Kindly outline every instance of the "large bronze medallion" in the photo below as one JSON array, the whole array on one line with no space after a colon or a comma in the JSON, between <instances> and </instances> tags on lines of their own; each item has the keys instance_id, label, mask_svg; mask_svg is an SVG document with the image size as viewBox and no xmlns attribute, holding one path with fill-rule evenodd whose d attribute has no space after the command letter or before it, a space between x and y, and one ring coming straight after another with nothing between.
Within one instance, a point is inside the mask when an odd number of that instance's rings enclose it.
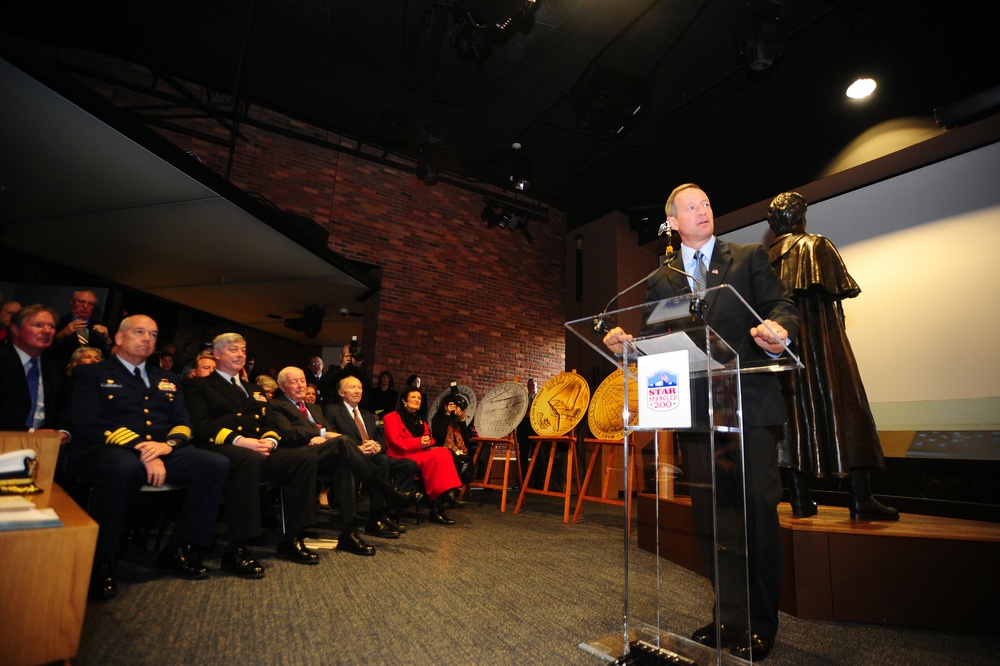
<instances>
[{"instance_id":1,"label":"large bronze medallion","mask_svg":"<svg viewBox=\"0 0 1000 666\"><path fill-rule=\"evenodd\" d=\"M604 379L595 391L588 410L588 425L595 438L606 440L619 440L624 437L623 412L623 373L620 368ZM629 381L629 423L632 427L638 424L638 386L636 381ZM636 372L635 366L631 366L630 373L634 376Z\"/></svg>"},{"instance_id":2,"label":"large bronze medallion","mask_svg":"<svg viewBox=\"0 0 1000 666\"><path fill-rule=\"evenodd\" d=\"M502 438L514 431L526 413L528 406L528 397L527 390L523 385L508 381L500 384L489 390L479 403L475 417L475 427L478 435L485 438L496 439Z\"/></svg>"},{"instance_id":3,"label":"large bronze medallion","mask_svg":"<svg viewBox=\"0 0 1000 666\"><path fill-rule=\"evenodd\" d=\"M561 436L573 429L582 419L586 413L590 397L590 390L585 380L574 372L563 372L548 380L539 390L530 408L530 420L532 427L537 435L550 437Z\"/></svg>"},{"instance_id":4,"label":"large bronze medallion","mask_svg":"<svg viewBox=\"0 0 1000 666\"><path fill-rule=\"evenodd\" d=\"M474 391L468 386L460 384L456 387L458 391L467 401L466 416L465 422L470 426L477 411L478 401ZM440 393L430 407L427 418L432 419L441 405L442 401L451 395L451 388L450 387Z\"/></svg>"}]
</instances>

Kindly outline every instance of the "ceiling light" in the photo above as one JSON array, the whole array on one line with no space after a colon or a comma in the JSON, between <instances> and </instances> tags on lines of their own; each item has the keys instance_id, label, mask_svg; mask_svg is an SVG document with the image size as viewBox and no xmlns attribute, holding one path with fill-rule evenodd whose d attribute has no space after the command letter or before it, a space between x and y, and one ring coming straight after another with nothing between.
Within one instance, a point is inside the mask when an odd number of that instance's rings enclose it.
<instances>
[{"instance_id":1,"label":"ceiling light","mask_svg":"<svg viewBox=\"0 0 1000 666\"><path fill-rule=\"evenodd\" d=\"M850 84L846 91L847 97L854 99L863 99L868 97L873 93L877 86L876 82L873 78L863 76L858 78Z\"/></svg>"},{"instance_id":2,"label":"ceiling light","mask_svg":"<svg viewBox=\"0 0 1000 666\"><path fill-rule=\"evenodd\" d=\"M510 180L516 189L520 191L526 190L530 187L531 171L531 163L529 159L519 155L514 158L512 165L512 173Z\"/></svg>"}]
</instances>

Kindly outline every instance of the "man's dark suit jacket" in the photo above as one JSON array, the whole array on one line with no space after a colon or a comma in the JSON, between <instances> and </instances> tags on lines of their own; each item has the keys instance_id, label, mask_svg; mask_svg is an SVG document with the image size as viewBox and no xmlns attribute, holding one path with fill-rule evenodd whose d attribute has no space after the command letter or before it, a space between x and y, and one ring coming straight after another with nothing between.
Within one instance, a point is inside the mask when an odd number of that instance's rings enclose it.
<instances>
[{"instance_id":1,"label":"man's dark suit jacket","mask_svg":"<svg viewBox=\"0 0 1000 666\"><path fill-rule=\"evenodd\" d=\"M322 412L322 408L317 404L304 403L307 409L315 420L316 425L309 421L299 410L296 404L284 395L279 389L270 403L275 427L282 436L281 443L282 447L298 447L307 446L310 440L319 435L319 427L326 428L327 424Z\"/></svg>"},{"instance_id":2,"label":"man's dark suit jacket","mask_svg":"<svg viewBox=\"0 0 1000 666\"><path fill-rule=\"evenodd\" d=\"M800 321L796 308L770 264L766 250L759 244L731 244L717 238L707 277L708 289L725 284L732 286L762 319L770 319L782 325L788 332L790 341L796 338ZM706 323L736 351L744 367L748 361L768 359L767 355L751 338L750 329L759 324L731 294L722 293L709 302L705 314ZM785 412L779 381L774 373L755 373L741 377L744 422L750 426L770 426L785 423ZM664 266L650 280L646 294L646 302L665 299L691 292L687 277ZM682 255L678 250L670 263L677 269L684 272Z\"/></svg>"},{"instance_id":3,"label":"man's dark suit jacket","mask_svg":"<svg viewBox=\"0 0 1000 666\"><path fill-rule=\"evenodd\" d=\"M68 363L74 351L81 345L77 336L74 332L60 340L54 340L46 355L52 357L65 367ZM113 335L109 330L109 337L111 341L106 343L103 338L93 333L93 325L102 323L94 318L87 323L88 335L88 346L99 349L106 358L109 353L113 343ZM57 332L63 330L74 318L71 312L60 317L56 327Z\"/></svg>"},{"instance_id":4,"label":"man's dark suit jacket","mask_svg":"<svg viewBox=\"0 0 1000 666\"><path fill-rule=\"evenodd\" d=\"M193 441L199 446L232 444L239 435L254 438L272 438L278 441L282 440L270 414L269 404L261 389L254 383L242 383L249 395L244 395L240 389L228 382L216 371L207 377L187 379L184 384L184 392L193 426Z\"/></svg>"},{"instance_id":5,"label":"man's dark suit jacket","mask_svg":"<svg viewBox=\"0 0 1000 666\"><path fill-rule=\"evenodd\" d=\"M32 408L25 370L13 343L0 345L0 430L23 431L28 429L27 422ZM64 376L63 371L54 360L43 354L40 358L40 369L44 394L46 419L41 427L58 429L65 428L65 415L60 403L60 394Z\"/></svg>"},{"instance_id":6,"label":"man's dark suit jacket","mask_svg":"<svg viewBox=\"0 0 1000 666\"><path fill-rule=\"evenodd\" d=\"M334 402L324 406L323 410L327 423L337 432L352 440L355 445L360 446L362 441L354 419L348 412L343 401L339 398ZM384 436L381 430L377 425L374 414L362 408L360 412L369 438L379 443L385 453L385 445Z\"/></svg>"}]
</instances>

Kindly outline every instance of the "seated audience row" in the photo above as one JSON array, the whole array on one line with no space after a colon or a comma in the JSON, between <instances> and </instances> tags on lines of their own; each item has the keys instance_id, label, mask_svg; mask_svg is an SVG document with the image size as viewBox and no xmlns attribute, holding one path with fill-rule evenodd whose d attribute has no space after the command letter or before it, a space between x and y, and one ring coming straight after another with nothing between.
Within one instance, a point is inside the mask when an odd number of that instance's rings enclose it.
<instances>
[{"instance_id":1,"label":"seated audience row","mask_svg":"<svg viewBox=\"0 0 1000 666\"><path fill-rule=\"evenodd\" d=\"M245 342L238 334L221 334L212 342L211 357L198 358L191 377L182 382L170 371L147 362L157 346L157 323L145 315L126 316L114 337L115 351L106 361L88 349L74 350L68 401L61 401L64 374L42 354L54 343L58 330L56 313L42 304L24 308L11 318L10 344L0 344L0 429L60 432L70 477L88 480L88 509L100 525L90 592L91 599L112 598L117 590L113 562L124 518L144 484L161 485L167 482L186 488L169 544L157 555L157 566L180 578L197 579L208 575L201 558L213 542L217 513L223 498L226 515L226 545L222 557L222 568L244 578L262 578L265 570L248 549L248 543L261 535L261 485L265 481L282 486L284 517L277 553L295 563L316 564L319 557L303 543L302 530L316 520L315 490L318 474L331 477L343 524L337 548L360 556L376 553L358 534L355 488L360 480L368 490L372 502L365 533L395 539L405 530L390 517L389 508L411 506L419 497L412 489L418 464L409 459L387 457L372 415L358 410L362 387L352 376L338 388L342 401L327 405L326 411L305 403L306 381L301 369L289 367L279 372L278 391L270 402L258 386L244 382Z\"/></svg>"}]
</instances>

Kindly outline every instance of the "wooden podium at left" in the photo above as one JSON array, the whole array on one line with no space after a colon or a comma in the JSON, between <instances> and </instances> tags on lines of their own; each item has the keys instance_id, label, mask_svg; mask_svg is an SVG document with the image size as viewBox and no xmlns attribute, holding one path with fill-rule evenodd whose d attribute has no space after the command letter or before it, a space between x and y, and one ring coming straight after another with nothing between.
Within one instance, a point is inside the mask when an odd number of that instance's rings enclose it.
<instances>
[{"instance_id":1,"label":"wooden podium at left","mask_svg":"<svg viewBox=\"0 0 1000 666\"><path fill-rule=\"evenodd\" d=\"M60 444L59 435L0 432L0 453L28 449L36 451L38 460L35 482L44 492L25 496L41 508L53 508L61 520L63 526L0 532L0 632L0 661L9 666L44 664L57 661L67 661L77 655L86 607L88 587L99 527L53 480Z\"/></svg>"}]
</instances>

